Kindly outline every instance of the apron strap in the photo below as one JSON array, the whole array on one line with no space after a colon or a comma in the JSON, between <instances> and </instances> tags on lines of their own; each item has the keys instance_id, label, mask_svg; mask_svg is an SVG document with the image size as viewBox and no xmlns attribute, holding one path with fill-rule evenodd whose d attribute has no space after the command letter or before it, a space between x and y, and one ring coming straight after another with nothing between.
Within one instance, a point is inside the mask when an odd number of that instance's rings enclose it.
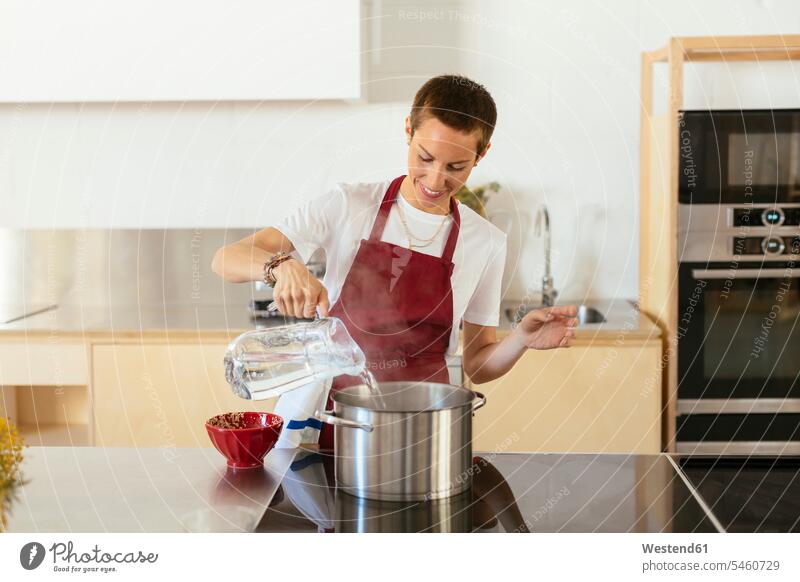
<instances>
[{"instance_id":1,"label":"apron strap","mask_svg":"<svg viewBox=\"0 0 800 582\"><path fill-rule=\"evenodd\" d=\"M452 224L444 250L442 255L442 259L450 263L452 263L453 256L460 230L460 214L458 208L458 204L454 197L450 197L450 204L452 219Z\"/></svg>"},{"instance_id":2,"label":"apron strap","mask_svg":"<svg viewBox=\"0 0 800 582\"><path fill-rule=\"evenodd\" d=\"M393 180L387 190L375 219L370 236L370 240L374 242L379 242L384 230L385 225L388 219L391 207L395 200L405 175L401 175Z\"/></svg>"},{"instance_id":3,"label":"apron strap","mask_svg":"<svg viewBox=\"0 0 800 582\"><path fill-rule=\"evenodd\" d=\"M390 184L383 199L372 228L370 236L370 240L374 242L378 242L382 236L392 205L395 201L405 175L401 175L393 180ZM452 196L450 199L450 207L452 219L452 224L442 256L445 261L452 262L454 252L460 230L460 215L457 202Z\"/></svg>"}]
</instances>

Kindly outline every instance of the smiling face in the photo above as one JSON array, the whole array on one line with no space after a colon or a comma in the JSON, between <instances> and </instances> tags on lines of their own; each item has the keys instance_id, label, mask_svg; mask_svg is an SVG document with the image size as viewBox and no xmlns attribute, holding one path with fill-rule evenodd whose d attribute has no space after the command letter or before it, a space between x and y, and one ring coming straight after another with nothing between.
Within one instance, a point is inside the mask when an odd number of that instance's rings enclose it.
<instances>
[{"instance_id":1,"label":"smiling face","mask_svg":"<svg viewBox=\"0 0 800 582\"><path fill-rule=\"evenodd\" d=\"M409 140L408 161L408 176L401 186L401 191L408 202L419 209L436 214L447 214L449 210L449 200L466 182L473 168L488 150L488 144L479 157L476 151L481 135L478 130L468 133L449 127L433 116L428 116L412 133L410 118L406 118L406 133Z\"/></svg>"}]
</instances>

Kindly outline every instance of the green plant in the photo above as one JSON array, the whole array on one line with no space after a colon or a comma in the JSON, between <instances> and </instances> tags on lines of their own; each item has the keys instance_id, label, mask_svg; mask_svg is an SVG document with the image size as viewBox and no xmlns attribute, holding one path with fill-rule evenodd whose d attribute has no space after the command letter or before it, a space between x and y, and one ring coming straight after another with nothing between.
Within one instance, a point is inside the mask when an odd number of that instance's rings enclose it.
<instances>
[{"instance_id":1,"label":"green plant","mask_svg":"<svg viewBox=\"0 0 800 582\"><path fill-rule=\"evenodd\" d=\"M476 212L486 219L486 205L491 197L491 193L495 193L499 191L500 187L499 183L493 181L474 188L468 188L466 185L461 187L454 196L458 201L464 204Z\"/></svg>"}]
</instances>

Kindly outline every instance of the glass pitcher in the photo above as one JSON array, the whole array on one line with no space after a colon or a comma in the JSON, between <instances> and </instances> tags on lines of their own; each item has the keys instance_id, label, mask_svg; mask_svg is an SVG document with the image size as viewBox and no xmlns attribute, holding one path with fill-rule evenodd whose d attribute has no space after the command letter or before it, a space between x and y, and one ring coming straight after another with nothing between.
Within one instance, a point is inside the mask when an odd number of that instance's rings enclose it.
<instances>
[{"instance_id":1,"label":"glass pitcher","mask_svg":"<svg viewBox=\"0 0 800 582\"><path fill-rule=\"evenodd\" d=\"M334 317L328 317L306 322L247 332L239 336L229 344L224 359L226 378L236 395L246 399L259 400L273 398L314 381L329 379L341 374L358 375L364 371L365 355L351 337L342 321Z\"/></svg>"}]
</instances>

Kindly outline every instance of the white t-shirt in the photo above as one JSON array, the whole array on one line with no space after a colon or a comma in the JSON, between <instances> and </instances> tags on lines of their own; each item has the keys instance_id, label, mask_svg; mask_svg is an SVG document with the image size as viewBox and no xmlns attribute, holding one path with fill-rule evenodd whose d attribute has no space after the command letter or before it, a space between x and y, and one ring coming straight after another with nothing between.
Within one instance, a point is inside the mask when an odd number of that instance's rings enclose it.
<instances>
[{"instance_id":1,"label":"white t-shirt","mask_svg":"<svg viewBox=\"0 0 800 582\"><path fill-rule=\"evenodd\" d=\"M336 302L362 239L368 238L380 205L391 181L377 183L338 184L330 191L304 204L274 226L291 241L305 263L319 247L326 251L326 273L322 282L328 291L331 307ZM465 205L459 204L461 227L453 257L454 269L452 276L454 322L447 355L452 356L457 351L460 320L485 326L498 326L501 295L501 286L506 254L506 234ZM402 205L402 210L409 229L416 239L428 239L433 236L443 219L447 221L432 244L414 251L441 257L451 226L452 218L425 212L411 206L399 192L396 203L392 206L381 240L408 248L408 240L398 213L398 205Z\"/></svg>"}]
</instances>

